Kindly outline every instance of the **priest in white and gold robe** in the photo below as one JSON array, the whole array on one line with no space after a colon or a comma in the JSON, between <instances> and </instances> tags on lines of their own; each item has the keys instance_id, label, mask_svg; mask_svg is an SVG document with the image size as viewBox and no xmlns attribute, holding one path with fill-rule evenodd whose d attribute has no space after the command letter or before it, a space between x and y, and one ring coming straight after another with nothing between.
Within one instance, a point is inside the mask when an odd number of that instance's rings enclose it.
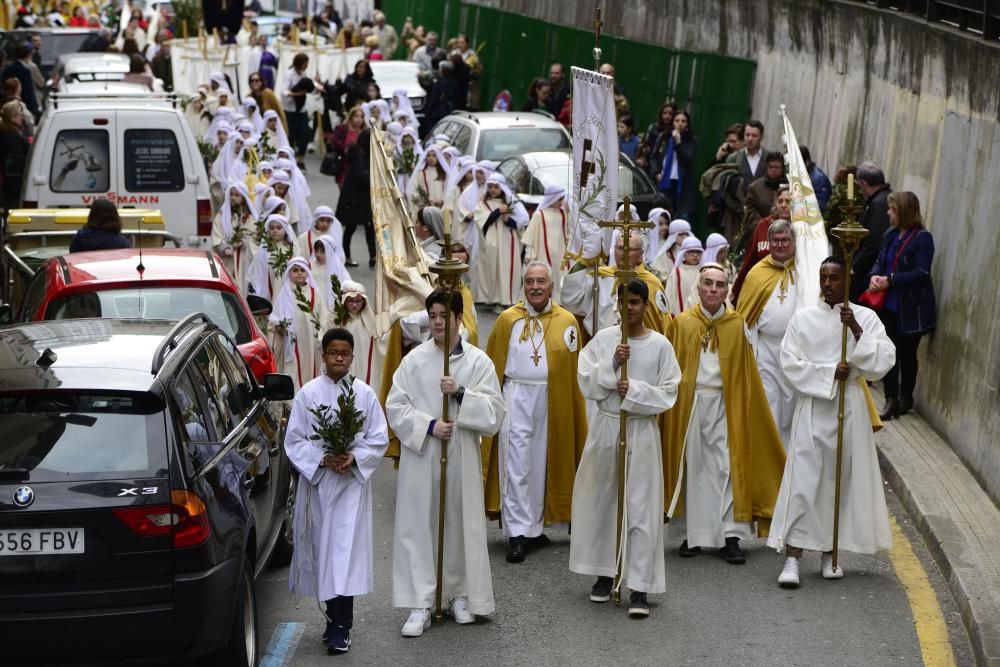
<instances>
[{"instance_id":1,"label":"priest in white and gold robe","mask_svg":"<svg viewBox=\"0 0 1000 667\"><path fill-rule=\"evenodd\" d=\"M495 366L503 388L506 416L498 435L490 444L486 494L486 509L490 518L500 518L504 535L509 538L507 562L522 562L530 550L550 543L543 531L546 525L566 524L570 521L573 483L586 438L586 409L576 379L580 341L578 322L571 313L552 302L553 281L550 267L536 259L528 264L524 274L525 300L502 313L493 327L486 349Z\"/></svg>"},{"instance_id":2,"label":"priest in white and gold robe","mask_svg":"<svg viewBox=\"0 0 1000 667\"><path fill-rule=\"evenodd\" d=\"M736 310L745 320L771 410L783 442L787 449L796 397L780 368L780 347L789 323L800 303L797 297L795 255L795 238L789 221L778 219L768 227L768 236L771 252L750 270L743 284Z\"/></svg>"},{"instance_id":3,"label":"priest in white and gold robe","mask_svg":"<svg viewBox=\"0 0 1000 667\"><path fill-rule=\"evenodd\" d=\"M596 403L597 409L592 411L584 453L578 469L573 490L570 571L599 577L589 595L593 602L609 601L617 562L621 561L622 585L631 589L629 615L637 618L650 614L646 594L666 592L663 540L663 486L661 437L657 417L675 404L681 373L671 345L665 337L644 327L643 316L648 305L648 289L642 281L633 278L619 298L627 298L628 346L621 346L621 330L617 326L600 331L581 352L578 370L579 385L585 398ZM621 410L627 413L626 493L622 530L623 559L616 549L619 419ZM623 360L628 359L628 380L622 379L620 367Z\"/></svg>"},{"instance_id":4,"label":"priest in white and gold robe","mask_svg":"<svg viewBox=\"0 0 1000 667\"><path fill-rule=\"evenodd\" d=\"M553 184L546 186L544 197L532 215L521 241L525 248L525 261L535 260L543 262L552 269L553 286L552 300L557 304L561 304L561 291L562 277L566 269L564 256L567 248L568 230L568 213L566 205L566 188Z\"/></svg>"},{"instance_id":5,"label":"priest in white and gold robe","mask_svg":"<svg viewBox=\"0 0 1000 667\"><path fill-rule=\"evenodd\" d=\"M841 495L838 549L859 553L870 553L891 548L892 536L867 401L859 378L878 381L895 365L895 349L876 313L855 303L842 312L845 268L842 258L830 258L820 267L820 284L824 301L800 310L792 318L780 349L781 368L797 396L788 454L767 545L784 552L787 558L778 583L788 587L797 587L802 549L822 551L821 566L823 578L836 579L843 577L843 567L832 568L832 544L840 378L845 380ZM840 366L842 322L848 325L847 364Z\"/></svg>"},{"instance_id":6,"label":"priest in white and gold robe","mask_svg":"<svg viewBox=\"0 0 1000 667\"><path fill-rule=\"evenodd\" d=\"M463 311L462 296L456 292L448 305L445 291L436 290L426 299L432 338L409 352L396 370L386 403L387 420L401 443L397 488L393 552L392 605L412 610L402 629L403 636L419 637L430 624L430 610L435 600L440 481L440 458L442 445L447 447L447 486L444 533L442 601L459 624L473 623L476 615L491 615L495 608L487 545L480 438L495 435L504 417L504 406L494 366L484 352L459 340L458 327ZM443 376L443 349L450 353L450 376ZM442 419L442 394L449 395L449 420ZM446 316L451 320L451 340L445 343L444 326Z\"/></svg>"}]
</instances>

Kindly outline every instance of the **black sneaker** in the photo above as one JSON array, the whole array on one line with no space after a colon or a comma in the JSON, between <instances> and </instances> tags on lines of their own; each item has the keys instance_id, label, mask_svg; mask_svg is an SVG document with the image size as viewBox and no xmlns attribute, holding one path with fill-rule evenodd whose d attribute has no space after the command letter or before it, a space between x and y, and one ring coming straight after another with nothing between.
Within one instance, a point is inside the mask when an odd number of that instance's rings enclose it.
<instances>
[{"instance_id":1,"label":"black sneaker","mask_svg":"<svg viewBox=\"0 0 1000 667\"><path fill-rule=\"evenodd\" d=\"M697 556L702 553L701 547L697 547L689 548L687 540L684 540L678 549L678 555L683 558L689 558Z\"/></svg>"},{"instance_id":2,"label":"black sneaker","mask_svg":"<svg viewBox=\"0 0 1000 667\"><path fill-rule=\"evenodd\" d=\"M746 560L745 552L739 547L739 538L733 537L726 537L726 546L719 550L720 557L724 558L729 564L744 564Z\"/></svg>"},{"instance_id":3,"label":"black sneaker","mask_svg":"<svg viewBox=\"0 0 1000 667\"><path fill-rule=\"evenodd\" d=\"M641 618L649 616L650 612L646 592L632 591L630 597L630 601L628 609L629 616L633 618Z\"/></svg>"},{"instance_id":4,"label":"black sneaker","mask_svg":"<svg viewBox=\"0 0 1000 667\"><path fill-rule=\"evenodd\" d=\"M525 544L526 538L518 536L510 538L506 558L507 562L512 563L520 563L525 560L526 550Z\"/></svg>"},{"instance_id":5,"label":"black sneaker","mask_svg":"<svg viewBox=\"0 0 1000 667\"><path fill-rule=\"evenodd\" d=\"M609 601L611 596L611 590L613 586L613 580L611 577L599 576L593 586L590 595L590 601L597 603L604 603Z\"/></svg>"},{"instance_id":6,"label":"black sneaker","mask_svg":"<svg viewBox=\"0 0 1000 667\"><path fill-rule=\"evenodd\" d=\"M331 627L329 636L326 642L328 653L346 653L351 645L350 632L346 626L339 625L335 625Z\"/></svg>"},{"instance_id":7,"label":"black sneaker","mask_svg":"<svg viewBox=\"0 0 1000 667\"><path fill-rule=\"evenodd\" d=\"M335 627L333 623L327 620L324 631L321 638L322 642L327 642L330 636L332 628Z\"/></svg>"}]
</instances>

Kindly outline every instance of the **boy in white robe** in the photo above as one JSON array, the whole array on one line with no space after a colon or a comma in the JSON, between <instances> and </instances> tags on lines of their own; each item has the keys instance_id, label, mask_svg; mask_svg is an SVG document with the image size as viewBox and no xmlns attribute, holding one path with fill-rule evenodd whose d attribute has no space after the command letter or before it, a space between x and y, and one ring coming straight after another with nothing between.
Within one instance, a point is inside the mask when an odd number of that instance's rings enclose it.
<instances>
[{"instance_id":1,"label":"boy in white robe","mask_svg":"<svg viewBox=\"0 0 1000 667\"><path fill-rule=\"evenodd\" d=\"M881 379L895 364L895 349L876 313L860 305L842 306L845 287L845 263L841 257L830 257L820 266L820 284L824 302L798 310L792 317L781 346L781 367L788 382L799 396L794 415L786 463L767 545L784 552L787 558L778 580L783 587L799 586L799 562L804 548L821 552L821 575L827 579L843 578L843 566L832 568L832 544L840 379L845 381L841 497L838 549L859 553L870 553L891 548L892 540L886 503L866 399L858 377L873 381ZM848 326L847 364L840 364L842 323Z\"/></svg>"},{"instance_id":2,"label":"boy in white robe","mask_svg":"<svg viewBox=\"0 0 1000 667\"><path fill-rule=\"evenodd\" d=\"M598 577L589 597L595 603L607 602L611 596L617 561L621 559L622 584L632 589L628 611L631 618L649 616L647 593L665 593L665 564L663 542L663 484L661 439L657 416L673 407L682 375L671 344L664 336L645 327L643 319L648 303L648 288L643 281L635 279L619 288L619 298L627 298L629 344L622 345L619 325L601 330L580 352L578 378L583 397L597 404L591 414L587 439L573 487L571 544L569 570ZM626 495L622 529L623 558L615 553L618 492L618 466L619 414L623 409L627 414ZM620 367L628 359L628 380L621 378Z\"/></svg>"},{"instance_id":3,"label":"boy in white robe","mask_svg":"<svg viewBox=\"0 0 1000 667\"><path fill-rule=\"evenodd\" d=\"M326 631L323 636L330 653L345 653L351 645L350 632L353 622L353 598L373 591L373 513L370 481L389 443L386 420L373 390L349 374L353 351L353 337L345 329L327 330L322 341L325 373L306 384L298 393L292 406L284 446L289 459L299 475L294 512L294 555L289 574L289 591L325 602ZM343 455L324 454L323 442L314 439L316 418L309 411L321 405L331 406L329 414L334 417L339 398L349 388L354 391L354 406L363 414L364 427Z\"/></svg>"},{"instance_id":4,"label":"boy in white robe","mask_svg":"<svg viewBox=\"0 0 1000 667\"><path fill-rule=\"evenodd\" d=\"M442 606L450 601L449 610L459 624L473 623L476 615L493 614L495 607L487 546L480 439L496 433L506 413L494 365L484 352L459 340L459 327L463 311L463 297L455 291L449 305L446 291L436 290L425 299L433 338L411 350L396 370L385 407L389 423L401 442L393 548L393 606L412 609L401 630L403 636L418 637L430 626L430 607L435 603L441 447L447 446L447 490L444 531ZM441 419L442 394L449 396L449 421ZM450 350L450 376L442 376L444 349ZM450 319L451 339L445 343L445 317Z\"/></svg>"}]
</instances>

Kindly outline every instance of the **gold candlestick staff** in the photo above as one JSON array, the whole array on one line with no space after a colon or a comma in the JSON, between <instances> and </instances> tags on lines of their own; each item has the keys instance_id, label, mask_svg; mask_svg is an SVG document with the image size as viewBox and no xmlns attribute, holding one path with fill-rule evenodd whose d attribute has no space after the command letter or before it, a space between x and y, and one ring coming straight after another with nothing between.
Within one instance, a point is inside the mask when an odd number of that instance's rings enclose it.
<instances>
[{"instance_id":1,"label":"gold candlestick staff","mask_svg":"<svg viewBox=\"0 0 1000 667\"><path fill-rule=\"evenodd\" d=\"M851 271L853 255L857 250L862 239L870 232L857 222L857 215L863 208L854 204L854 174L848 174L848 204L839 208L847 220L830 231L837 238L846 263L844 297L843 306L848 306L851 283ZM846 380L841 378L838 382L838 422L835 479L834 519L832 549L832 568L835 573L838 568L838 549L840 508L842 473L842 456L844 432L845 400L845 392ZM847 347L848 325L843 323L842 330L840 363L844 365L847 361Z\"/></svg>"},{"instance_id":2,"label":"gold candlestick staff","mask_svg":"<svg viewBox=\"0 0 1000 667\"><path fill-rule=\"evenodd\" d=\"M451 333L451 304L456 286L462 275L470 269L467 265L451 256L455 247L451 240L449 225L445 225L444 241L440 243L443 250L442 257L430 267L430 271L438 276L438 286L446 290L445 347L443 365L443 376L450 376ZM447 457L448 440L441 439L440 460L439 518L438 529L435 602L435 620L443 620L442 595L447 475ZM442 420L448 422L450 415L450 396L442 395Z\"/></svg>"},{"instance_id":3,"label":"gold candlestick staff","mask_svg":"<svg viewBox=\"0 0 1000 667\"><path fill-rule=\"evenodd\" d=\"M620 607L621 597L620 593L622 569L623 516L626 469L627 437L627 412L621 408L619 416L619 436L617 456L618 472L618 493L616 523L616 568L614 584L615 605ZM631 213L631 197L626 195L623 204L623 211L618 221L599 221L598 225L603 228L618 229L621 233L624 253L615 275L619 286L627 286L631 280L638 276L631 265L629 248L631 233L641 229L655 227L652 222L633 220ZM627 299L619 298L618 303L621 333L621 345L628 345ZM622 380L628 381L628 359L620 365ZM594 333L596 336L597 324L595 319Z\"/></svg>"}]
</instances>

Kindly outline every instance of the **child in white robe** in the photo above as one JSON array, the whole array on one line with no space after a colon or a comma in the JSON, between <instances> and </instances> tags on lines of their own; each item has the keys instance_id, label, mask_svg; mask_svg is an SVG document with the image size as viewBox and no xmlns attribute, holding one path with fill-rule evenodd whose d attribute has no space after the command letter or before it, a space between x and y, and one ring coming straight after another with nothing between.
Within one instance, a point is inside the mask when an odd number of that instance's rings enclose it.
<instances>
[{"instance_id":1,"label":"child in white robe","mask_svg":"<svg viewBox=\"0 0 1000 667\"><path fill-rule=\"evenodd\" d=\"M697 297L692 299L692 293L696 294L697 284L704 251L700 240L690 235L684 241L679 252L672 271L668 274L664 283L664 292L669 312L675 317L681 313L689 306L697 302Z\"/></svg>"},{"instance_id":2,"label":"child in white robe","mask_svg":"<svg viewBox=\"0 0 1000 667\"><path fill-rule=\"evenodd\" d=\"M282 278L282 285L268 319L268 330L275 355L275 363L280 372L290 375L298 389L314 378L320 371L319 333L322 327L322 307L324 298L304 258L297 257L290 260Z\"/></svg>"}]
</instances>

